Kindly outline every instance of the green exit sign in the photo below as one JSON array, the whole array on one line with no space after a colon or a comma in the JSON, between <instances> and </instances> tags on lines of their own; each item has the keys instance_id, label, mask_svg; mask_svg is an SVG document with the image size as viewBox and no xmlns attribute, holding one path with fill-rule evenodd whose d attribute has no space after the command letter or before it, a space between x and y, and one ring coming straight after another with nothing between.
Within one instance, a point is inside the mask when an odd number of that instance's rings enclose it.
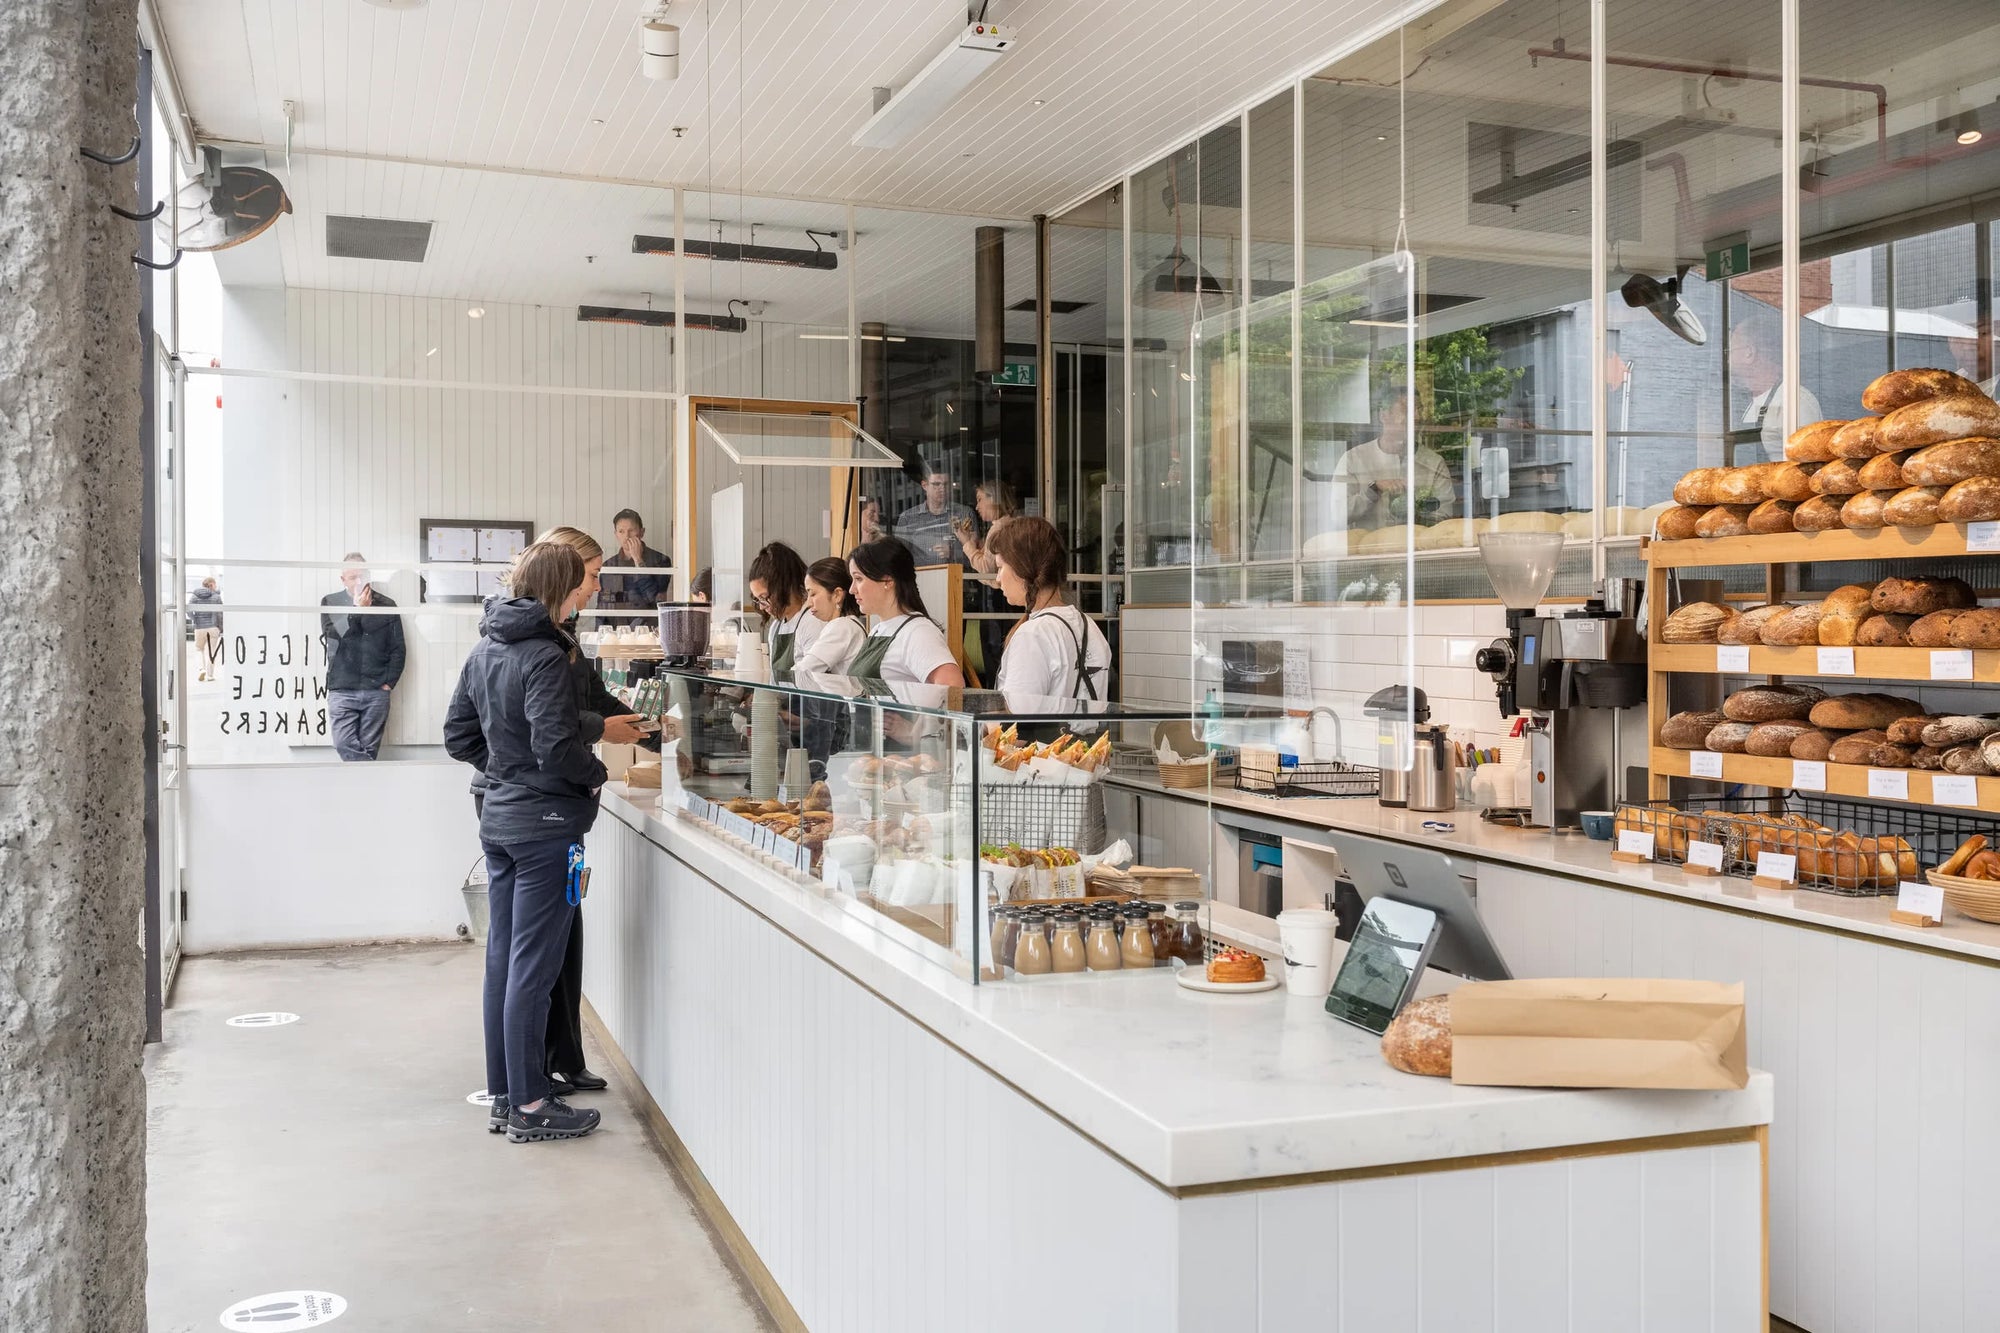
<instances>
[{"instance_id":1,"label":"green exit sign","mask_svg":"<svg viewBox=\"0 0 2000 1333\"><path fill-rule=\"evenodd\" d=\"M1746 239L1724 247L1707 250L1706 255L1706 276L1709 281L1720 281L1747 273L1750 268L1749 247Z\"/></svg>"},{"instance_id":2,"label":"green exit sign","mask_svg":"<svg viewBox=\"0 0 2000 1333\"><path fill-rule=\"evenodd\" d=\"M1036 383L1035 363L1022 361L1009 361L1002 370L993 376L991 382L995 387L1034 387Z\"/></svg>"}]
</instances>

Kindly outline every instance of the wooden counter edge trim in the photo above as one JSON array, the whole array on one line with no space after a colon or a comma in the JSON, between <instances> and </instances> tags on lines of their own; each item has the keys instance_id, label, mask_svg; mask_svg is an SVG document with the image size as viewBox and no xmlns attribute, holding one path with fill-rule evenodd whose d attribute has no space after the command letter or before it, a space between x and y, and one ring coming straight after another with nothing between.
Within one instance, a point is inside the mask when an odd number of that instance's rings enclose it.
<instances>
[{"instance_id":1,"label":"wooden counter edge trim","mask_svg":"<svg viewBox=\"0 0 2000 1333\"><path fill-rule=\"evenodd\" d=\"M1185 1186L1173 1191L1177 1198L1191 1198L1371 1179L1399 1177L1686 1148L1709 1147L1752 1142L1767 1144L1767 1125L1747 1125L1738 1127L1514 1151L1441 1158L1231 1182ZM1766 1254L1768 1263L1768 1199L1765 1204Z\"/></svg>"},{"instance_id":2,"label":"wooden counter edge trim","mask_svg":"<svg viewBox=\"0 0 2000 1333\"><path fill-rule=\"evenodd\" d=\"M736 1267L739 1274L773 1323L785 1333L808 1333L808 1328L677 1134L649 1090L597 1014L588 997L581 1000L581 1015L584 1026L602 1049L628 1107L638 1112L660 1151L685 1186L691 1202Z\"/></svg>"}]
</instances>

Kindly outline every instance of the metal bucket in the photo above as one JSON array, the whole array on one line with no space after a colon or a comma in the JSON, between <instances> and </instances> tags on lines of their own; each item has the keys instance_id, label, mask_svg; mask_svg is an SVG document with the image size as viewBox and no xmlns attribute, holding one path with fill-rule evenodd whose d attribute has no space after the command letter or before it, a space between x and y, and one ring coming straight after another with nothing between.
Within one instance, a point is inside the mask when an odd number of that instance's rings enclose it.
<instances>
[{"instance_id":1,"label":"metal bucket","mask_svg":"<svg viewBox=\"0 0 2000 1333\"><path fill-rule=\"evenodd\" d=\"M469 924L461 924L458 929L459 937L475 944L485 944L489 928L489 907L488 884L484 857L482 856L471 867L461 885L461 889Z\"/></svg>"}]
</instances>

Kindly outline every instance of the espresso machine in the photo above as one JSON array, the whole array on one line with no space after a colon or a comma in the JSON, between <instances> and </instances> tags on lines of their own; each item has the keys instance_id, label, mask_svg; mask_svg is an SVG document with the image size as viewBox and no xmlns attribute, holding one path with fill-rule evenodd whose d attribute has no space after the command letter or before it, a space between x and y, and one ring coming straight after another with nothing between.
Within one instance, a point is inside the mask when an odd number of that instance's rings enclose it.
<instances>
[{"instance_id":1,"label":"espresso machine","mask_svg":"<svg viewBox=\"0 0 2000 1333\"><path fill-rule=\"evenodd\" d=\"M1579 811L1613 809L1620 794L1615 776L1623 770L1619 721L1622 710L1645 702L1646 647L1639 625L1636 580L1609 580L1581 609L1557 617L1535 613L1561 559L1563 536L1543 533L1488 533L1478 539L1491 583L1507 611L1507 634L1476 654L1476 665L1494 678L1503 716L1524 716L1532 789L1527 821L1533 826L1566 829L1579 825Z\"/></svg>"}]
</instances>

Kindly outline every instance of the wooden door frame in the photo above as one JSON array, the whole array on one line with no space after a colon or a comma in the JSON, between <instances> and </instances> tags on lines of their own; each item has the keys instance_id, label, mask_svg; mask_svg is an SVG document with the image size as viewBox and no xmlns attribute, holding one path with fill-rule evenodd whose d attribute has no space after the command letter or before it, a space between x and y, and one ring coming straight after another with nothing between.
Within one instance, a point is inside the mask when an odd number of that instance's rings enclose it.
<instances>
[{"instance_id":1,"label":"wooden door frame","mask_svg":"<svg viewBox=\"0 0 2000 1333\"><path fill-rule=\"evenodd\" d=\"M684 399L686 455L680 479L685 505L676 544L685 553L683 567L695 572L701 517L697 501L698 461L698 416L703 408L787 416L838 418L858 428L858 409L853 402L751 398L735 396L690 394ZM845 503L852 468L834 467L829 470L830 555L843 556L851 544L850 538L858 529L858 500Z\"/></svg>"}]
</instances>

